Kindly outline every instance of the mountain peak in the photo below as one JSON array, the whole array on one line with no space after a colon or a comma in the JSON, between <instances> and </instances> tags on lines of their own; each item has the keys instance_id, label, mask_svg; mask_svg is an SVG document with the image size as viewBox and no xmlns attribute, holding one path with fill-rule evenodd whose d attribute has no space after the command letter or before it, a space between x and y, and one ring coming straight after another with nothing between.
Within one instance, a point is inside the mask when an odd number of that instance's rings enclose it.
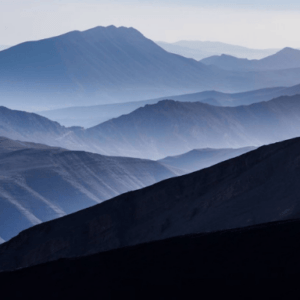
<instances>
[{"instance_id":1,"label":"mountain peak","mask_svg":"<svg viewBox=\"0 0 300 300\"><path fill-rule=\"evenodd\" d=\"M289 47L286 47L276 53L275 55L274 53L274 56L279 55L287 55L300 54L300 50Z\"/></svg>"}]
</instances>

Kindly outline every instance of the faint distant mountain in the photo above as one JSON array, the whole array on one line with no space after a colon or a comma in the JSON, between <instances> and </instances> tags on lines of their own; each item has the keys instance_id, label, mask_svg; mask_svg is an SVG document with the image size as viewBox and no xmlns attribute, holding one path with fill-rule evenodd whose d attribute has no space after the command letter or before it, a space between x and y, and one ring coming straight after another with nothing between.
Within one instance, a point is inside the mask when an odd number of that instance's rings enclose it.
<instances>
[{"instance_id":1,"label":"faint distant mountain","mask_svg":"<svg viewBox=\"0 0 300 300\"><path fill-rule=\"evenodd\" d=\"M218 107L198 102L177 102L170 100L165 100L153 105L147 105L129 114L108 121L86 130L86 134L92 139L97 140L101 145L103 151L112 151L113 155L123 155L135 157L145 157L155 159L181 154L197 148L236 148L266 144L294 137L300 136L300 95L290 97L281 97L270 101L253 104L248 106L228 107Z\"/></svg>"},{"instance_id":2,"label":"faint distant mountain","mask_svg":"<svg viewBox=\"0 0 300 300\"><path fill-rule=\"evenodd\" d=\"M42 263L64 257L78 257L122 247L189 234L244 227L268 222L298 218L300 211L299 199L300 187L299 183L300 171L299 165L300 139L298 138L266 146L213 166L187 175L169 179L137 191L127 193L95 206L53 221L38 225L23 232L8 242L0 245L0 270L8 270ZM122 256L121 261L126 261L126 257Z\"/></svg>"},{"instance_id":3,"label":"faint distant mountain","mask_svg":"<svg viewBox=\"0 0 300 300\"><path fill-rule=\"evenodd\" d=\"M188 173L200 170L211 166L221 162L241 155L247 152L251 151L255 149L255 147L244 147L246 148L230 149L231 148L223 149L212 149L208 148L204 149L195 149L187 153L181 155L175 156L167 157L163 159L159 160L159 162L165 165L180 169Z\"/></svg>"},{"instance_id":4,"label":"faint distant mountain","mask_svg":"<svg viewBox=\"0 0 300 300\"><path fill-rule=\"evenodd\" d=\"M135 110L148 104L154 104L162 100L167 99L183 102L201 102L217 106L231 106L248 105L262 101L266 101L283 96L292 96L300 93L300 84L289 88L280 87L263 89L241 93L230 94L213 91L209 91L197 93L163 97L149 100L123 103L102 105L78 107L71 107L62 109L43 111L37 113L59 123L65 126L81 126L86 128L95 126L110 119L118 117L122 115L130 113Z\"/></svg>"},{"instance_id":5,"label":"faint distant mountain","mask_svg":"<svg viewBox=\"0 0 300 300\"><path fill-rule=\"evenodd\" d=\"M0 235L4 240L8 240L23 230L31 226L63 216L94 205L128 191L139 189L170 177L183 174L180 170L166 166L154 161L119 157L111 157L85 152L67 150L59 148L54 148L43 145L16 141L0 137Z\"/></svg>"},{"instance_id":6,"label":"faint distant mountain","mask_svg":"<svg viewBox=\"0 0 300 300\"><path fill-rule=\"evenodd\" d=\"M291 86L300 82L300 68L282 71L242 73L223 70L214 66L207 66L197 61L167 52L136 30L131 28L108 26L110 27L98 27L83 32L75 31L56 37L38 41L24 43L0 52L0 82L1 104L16 109L33 110L41 110L86 104L86 105L124 102L147 99L169 95L191 93L206 90L217 90L225 92L239 92L254 89L278 86Z\"/></svg>"},{"instance_id":7,"label":"faint distant mountain","mask_svg":"<svg viewBox=\"0 0 300 300\"><path fill-rule=\"evenodd\" d=\"M205 41L207 42L199 41L180 41L175 43L155 42L162 48L169 52L181 55L189 58L193 58L197 60L201 60L208 57L215 55L219 55L224 54L234 56L239 58L256 59L260 59L271 55L280 50L278 49L252 49L240 46L232 45L224 43L218 42L213 42Z\"/></svg>"},{"instance_id":8,"label":"faint distant mountain","mask_svg":"<svg viewBox=\"0 0 300 300\"><path fill-rule=\"evenodd\" d=\"M274 70L294 68L300 68L300 50L289 48L284 48L284 49L272 55L262 59L258 60L252 60L236 58L237 57L222 54L221 56L214 56L203 59L201 62L207 65L212 65L221 68L225 70L236 71L243 71Z\"/></svg>"}]
</instances>

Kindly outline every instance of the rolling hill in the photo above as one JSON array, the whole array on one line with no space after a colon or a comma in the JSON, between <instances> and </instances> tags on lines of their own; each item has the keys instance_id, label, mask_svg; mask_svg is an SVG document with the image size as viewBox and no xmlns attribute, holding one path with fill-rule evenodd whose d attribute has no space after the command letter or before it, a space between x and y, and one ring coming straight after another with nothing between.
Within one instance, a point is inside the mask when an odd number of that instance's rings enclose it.
<instances>
[{"instance_id":1,"label":"rolling hill","mask_svg":"<svg viewBox=\"0 0 300 300\"><path fill-rule=\"evenodd\" d=\"M139 189L157 182L184 173L179 170L171 167L167 167L154 161L117 157L110 157L79 151L70 151L65 149L49 147L45 145L15 141L1 137L0 142L0 235L3 240L8 240L23 230L34 225L60 217L94 205L128 191Z\"/></svg>"},{"instance_id":2,"label":"rolling hill","mask_svg":"<svg viewBox=\"0 0 300 300\"><path fill-rule=\"evenodd\" d=\"M259 298L274 299L297 299L299 295L298 281L300 277L299 270L299 246L298 239L300 227L299 219L294 221L276 222L234 230L216 232L207 234L187 235L115 250L84 257L78 257L71 259L63 259L11 272L0 273L0 278L2 285L1 293L8 298L16 299L25 297L32 298L35 294L34 289L38 286L40 291L47 291L42 299L92 298L101 290L101 299L117 299L125 297L129 299L174 299L193 298L199 291L215 299L221 298L229 294L231 299L255 299Z\"/></svg>"},{"instance_id":3,"label":"rolling hill","mask_svg":"<svg viewBox=\"0 0 300 300\"><path fill-rule=\"evenodd\" d=\"M129 192L110 200L73 214L35 226L22 232L16 237L0 246L0 269L4 271L26 266L34 265L62 258L78 257L122 247L194 233L202 233L228 229L238 228L270 222L298 218L300 213L299 195L300 189L299 182L300 170L299 166L300 158L300 137L263 147L213 166L187 175L169 179L137 191Z\"/></svg>"},{"instance_id":4,"label":"rolling hill","mask_svg":"<svg viewBox=\"0 0 300 300\"><path fill-rule=\"evenodd\" d=\"M201 63L208 65L212 65L225 70L236 71L251 71L274 70L294 68L300 68L300 50L296 49L289 48L285 48L270 56L263 58L259 60L251 60L238 58L224 54L220 56L214 56L203 59Z\"/></svg>"}]
</instances>

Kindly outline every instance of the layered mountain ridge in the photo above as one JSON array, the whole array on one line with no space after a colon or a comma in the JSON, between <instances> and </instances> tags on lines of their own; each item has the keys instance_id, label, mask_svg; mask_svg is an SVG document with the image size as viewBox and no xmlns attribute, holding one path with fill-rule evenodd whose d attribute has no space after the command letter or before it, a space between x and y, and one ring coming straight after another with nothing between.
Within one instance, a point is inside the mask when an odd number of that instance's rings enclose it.
<instances>
[{"instance_id":1,"label":"layered mountain ridge","mask_svg":"<svg viewBox=\"0 0 300 300\"><path fill-rule=\"evenodd\" d=\"M0 137L0 217L1 221L0 228L0 235L3 240L8 240L23 230L34 225L60 217L97 204L128 191L142 188L168 178L183 174L180 170L166 166L154 161L119 157L110 157L79 151L70 151L65 149L49 147L45 145L15 141L6 138Z\"/></svg>"},{"instance_id":2,"label":"layered mountain ridge","mask_svg":"<svg viewBox=\"0 0 300 300\"><path fill-rule=\"evenodd\" d=\"M97 27L83 32L75 31L51 38L38 41L22 43L0 52L0 90L2 97L2 105L25 110L40 110L78 105L84 101L87 105L123 102L148 99L170 95L190 93L206 90L217 90L225 92L240 92L253 89L280 86L290 86L300 83L300 68L287 70L256 72L234 72L220 69L213 66L207 66L197 61L167 52L133 28L109 26L107 27Z\"/></svg>"},{"instance_id":3,"label":"layered mountain ridge","mask_svg":"<svg viewBox=\"0 0 300 300\"><path fill-rule=\"evenodd\" d=\"M270 56L263 58L259 60L252 60L237 58L236 57L223 54L220 56L214 56L203 59L201 63L208 65L212 65L220 68L225 70L236 71L241 71L276 70L294 68L300 68L300 50L291 48L285 48Z\"/></svg>"},{"instance_id":4,"label":"layered mountain ridge","mask_svg":"<svg viewBox=\"0 0 300 300\"><path fill-rule=\"evenodd\" d=\"M164 97L142 101L123 103L102 105L73 107L62 109L37 112L37 113L61 124L65 126L81 126L86 128L95 126L101 123L120 116L126 114L133 112L135 110L148 104L155 104L162 100L169 99L182 102L201 102L216 106L233 106L248 105L264 101L268 101L283 96L292 96L300 93L300 84L289 88L281 87L263 89L241 93L230 94L213 91L209 91L197 93Z\"/></svg>"},{"instance_id":5,"label":"layered mountain ridge","mask_svg":"<svg viewBox=\"0 0 300 300\"><path fill-rule=\"evenodd\" d=\"M0 265L2 271L33 265L62 258L83 256L126 246L188 234L244 227L274 221L294 219L299 217L300 211L298 196L300 191L298 181L300 174L299 159L300 147L300 137L263 147L203 170L175 178L169 179L146 188L121 195L111 200L62 218L38 225L24 231L14 238L0 246Z\"/></svg>"},{"instance_id":6,"label":"layered mountain ridge","mask_svg":"<svg viewBox=\"0 0 300 300\"><path fill-rule=\"evenodd\" d=\"M267 144L299 136L300 112L300 106L299 95L288 97L280 97L266 102L256 103L248 106L226 107L220 107L198 102L179 102L171 100L166 100L137 109L131 113L87 129L76 127L67 128L38 115L24 112L9 110L5 108L0 108L0 135L8 138L47 144L51 146L56 146L73 150L82 150L105 155L134 157L150 159L161 159L167 156L179 155L195 149L204 148L239 148Z\"/></svg>"}]
</instances>

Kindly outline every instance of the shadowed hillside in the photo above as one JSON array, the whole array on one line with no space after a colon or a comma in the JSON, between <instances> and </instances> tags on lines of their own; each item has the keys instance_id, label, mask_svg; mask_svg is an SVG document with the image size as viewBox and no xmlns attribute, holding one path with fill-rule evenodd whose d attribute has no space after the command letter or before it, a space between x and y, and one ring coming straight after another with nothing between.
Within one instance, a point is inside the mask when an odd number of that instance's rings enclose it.
<instances>
[{"instance_id":1,"label":"shadowed hillside","mask_svg":"<svg viewBox=\"0 0 300 300\"><path fill-rule=\"evenodd\" d=\"M64 257L76 257L91 254L122 247L181 235L244 227L274 221L298 218L300 213L299 195L300 191L299 181L300 175L300 138L298 138L263 147L206 169L186 175L166 180L149 187L132 192L126 193L108 201L62 218L38 225L24 231L14 238L0 246L0 264L1 270L8 270L58 259ZM222 248L217 247L218 251Z\"/></svg>"},{"instance_id":2,"label":"shadowed hillside","mask_svg":"<svg viewBox=\"0 0 300 300\"><path fill-rule=\"evenodd\" d=\"M109 157L90 153L49 147L44 145L14 141L0 137L0 237L6 241L28 227L63 216L94 205L128 191L139 189L157 182L184 173L174 168L165 166L153 161L118 157Z\"/></svg>"},{"instance_id":3,"label":"shadowed hillside","mask_svg":"<svg viewBox=\"0 0 300 300\"><path fill-rule=\"evenodd\" d=\"M95 294L100 293L102 299L118 299L122 297L129 299L182 299L186 297L193 298L199 291L211 297L221 298L229 294L231 299L297 299L299 295L299 289L297 283L300 277L300 266L298 237L300 232L300 223L298 219L290 222L267 223L263 225L228 231L224 231L199 235L183 236L116 250L94 255L72 259L62 259L52 262L8 273L0 273L0 278L2 286L1 293L11 297L32 297L34 287L38 286L40 290L47 290L44 299L64 299L69 297L82 298L89 297L93 298Z\"/></svg>"}]
</instances>

